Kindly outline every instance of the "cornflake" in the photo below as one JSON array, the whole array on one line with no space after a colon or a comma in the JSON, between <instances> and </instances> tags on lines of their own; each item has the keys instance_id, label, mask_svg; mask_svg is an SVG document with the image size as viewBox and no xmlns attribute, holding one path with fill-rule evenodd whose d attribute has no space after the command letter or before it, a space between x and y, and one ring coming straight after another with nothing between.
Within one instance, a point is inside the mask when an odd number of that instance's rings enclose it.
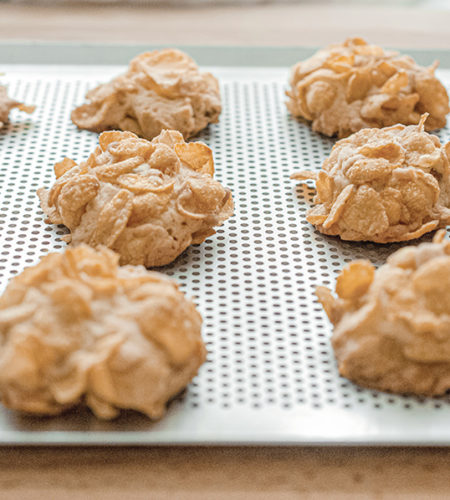
<instances>
[{"instance_id":1,"label":"cornflake","mask_svg":"<svg viewBox=\"0 0 450 500\"><path fill-rule=\"evenodd\" d=\"M193 303L180 292L177 285L162 274L131 266L118 267L118 256L106 248L95 250L85 245L61 253L48 254L36 265L27 269L13 279L0 299L0 393L2 401L8 407L27 413L41 415L55 415L78 405L87 405L101 419L115 418L122 409L134 409L156 419L164 414L167 401L180 392L193 377L205 359L205 348L201 336L201 317Z\"/></svg>"},{"instance_id":2,"label":"cornflake","mask_svg":"<svg viewBox=\"0 0 450 500\"><path fill-rule=\"evenodd\" d=\"M6 87L0 85L0 130L9 120L9 113L13 108L17 108L21 111L25 112L29 114L35 110L35 106L26 105L24 104L9 98L7 94L7 90Z\"/></svg>"},{"instance_id":3,"label":"cornflake","mask_svg":"<svg viewBox=\"0 0 450 500\"><path fill-rule=\"evenodd\" d=\"M318 52L310 58L293 67L290 83L291 88L287 93L287 107L293 115L311 121L313 130L329 136L337 135L343 137L364 128L383 127L401 123L407 125L418 123L422 114L426 112L430 115L426 125L426 130L433 130L446 126L446 115L450 112L448 95L443 85L434 75L438 62L428 68L420 67L411 57L389 51L385 51L380 47L368 44L360 38L347 39L343 44L332 45Z\"/></svg>"},{"instance_id":4,"label":"cornflake","mask_svg":"<svg viewBox=\"0 0 450 500\"><path fill-rule=\"evenodd\" d=\"M164 129L178 130L186 139L194 135L211 123L217 123L221 110L221 102L218 82L211 73L200 73L197 65L189 56L178 50L166 49L166 50L143 53L132 60L126 73L89 91L86 95L87 103L76 108L71 114L72 122L80 128L98 132L110 129L118 129L131 132L150 140L157 136Z\"/></svg>"},{"instance_id":5,"label":"cornflake","mask_svg":"<svg viewBox=\"0 0 450 500\"><path fill-rule=\"evenodd\" d=\"M353 135L337 142L319 172L301 172L293 174L291 178L300 180L313 179L316 183L317 194L314 199L315 206L309 210L306 217L320 232L330 235L338 235L345 240L362 240L383 243L411 240L440 227L445 227L450 221L450 142L442 147L437 137L424 132L424 123L427 118L425 114L418 125L408 126L399 125L382 129L364 129Z\"/></svg>"},{"instance_id":6,"label":"cornflake","mask_svg":"<svg viewBox=\"0 0 450 500\"><path fill-rule=\"evenodd\" d=\"M213 179L214 169L212 151L202 143L185 143L180 132L165 130L151 142L139 138L131 132L104 132L99 137L99 145L86 161L78 165L68 158L55 165L56 182L50 190L38 189L42 210L48 215L48 222L66 225L72 233L65 239L75 245L86 243L94 247L105 245L120 254L120 264L142 264L148 267L169 264L191 244L199 244L215 232L213 227L221 224L234 213L231 192Z\"/></svg>"},{"instance_id":7,"label":"cornflake","mask_svg":"<svg viewBox=\"0 0 450 500\"><path fill-rule=\"evenodd\" d=\"M336 287L337 299L328 288L318 287L316 293L334 327L332 341L341 375L363 386L399 393L413 393L421 395L441 395L450 389L450 241L444 241L445 230L441 230L435 236L433 242L403 248L389 257L386 264L376 271L368 260L353 262L346 266L338 278Z\"/></svg>"}]
</instances>

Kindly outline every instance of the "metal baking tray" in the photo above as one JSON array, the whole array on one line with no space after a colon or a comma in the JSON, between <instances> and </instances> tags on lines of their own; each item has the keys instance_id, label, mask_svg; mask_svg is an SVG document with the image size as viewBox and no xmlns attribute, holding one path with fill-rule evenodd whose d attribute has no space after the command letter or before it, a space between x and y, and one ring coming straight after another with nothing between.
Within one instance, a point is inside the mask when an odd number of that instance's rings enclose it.
<instances>
[{"instance_id":1,"label":"metal baking tray","mask_svg":"<svg viewBox=\"0 0 450 500\"><path fill-rule=\"evenodd\" d=\"M368 258L378 266L401 244L381 245L345 242L319 234L304 218L314 192L312 185L298 185L289 179L289 173L304 168L319 168L335 141L314 133L287 113L284 100L289 65L313 52L309 49L186 48L204 66L220 78L224 109L220 121L197 137L213 148L218 178L233 191L237 214L202 245L191 247L172 264L160 270L180 282L184 291L194 298L204 318L203 335L208 347L208 359L186 392L170 404L166 417L155 423L132 411L109 423L96 420L88 410L77 410L56 418L28 418L0 408L0 444L77 444L90 445L133 444L333 444L450 445L450 396L436 399L392 395L358 387L339 376L330 343L331 327L313 292L318 284L334 286L335 277L345 263L357 258ZM141 46L104 46L0 44L1 82L8 83L10 95L38 107L32 116L13 111L11 123L0 134L0 292L11 277L49 251L62 251L66 245L60 239L66 229L45 225L35 192L38 187L53 183L53 164L65 156L80 160L86 158L97 142L96 134L78 130L68 119L73 106L82 102L87 89L119 73L131 56L150 48ZM420 62L429 63L437 56L433 53L410 51ZM450 70L439 69L439 76L450 86ZM450 140L449 127L439 132L440 140ZM449 52L436 55L450 67Z\"/></svg>"}]
</instances>

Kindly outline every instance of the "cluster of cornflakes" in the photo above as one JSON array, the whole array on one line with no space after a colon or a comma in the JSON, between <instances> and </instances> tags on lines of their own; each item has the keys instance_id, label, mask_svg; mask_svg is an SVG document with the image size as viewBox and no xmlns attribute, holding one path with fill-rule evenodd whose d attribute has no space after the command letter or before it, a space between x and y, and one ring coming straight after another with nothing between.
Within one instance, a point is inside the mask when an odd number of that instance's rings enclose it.
<instances>
[{"instance_id":1,"label":"cluster of cornflakes","mask_svg":"<svg viewBox=\"0 0 450 500\"><path fill-rule=\"evenodd\" d=\"M353 38L341 44L332 45L318 52L310 58L299 63L293 68L288 95L287 107L292 114L312 122L313 130L331 136L336 134L340 137L344 137L363 128L383 127L401 123L406 125L418 123L422 114L426 112L430 115L425 127L428 131L446 126L446 116L450 110L448 95L443 85L435 76L436 65L426 68L419 66L411 57L392 52L385 51L380 47L367 44L363 39Z\"/></svg>"},{"instance_id":2,"label":"cluster of cornflakes","mask_svg":"<svg viewBox=\"0 0 450 500\"><path fill-rule=\"evenodd\" d=\"M130 132L103 132L99 137L99 145L86 161L78 165L68 158L54 167L57 179L51 190L39 189L42 209L48 215L50 223L66 225L70 230L69 239L74 246L84 242L94 247L103 245L120 254L120 264L142 264L148 267L169 264L190 245L203 242L206 238L215 233L213 227L220 225L234 213L231 192L213 179L214 167L211 149L201 143L185 143L181 134L175 131L164 131L151 142L140 138Z\"/></svg>"},{"instance_id":3,"label":"cluster of cornflakes","mask_svg":"<svg viewBox=\"0 0 450 500\"><path fill-rule=\"evenodd\" d=\"M27 105L9 98L7 94L7 90L6 87L0 85L0 129L8 122L9 118L9 114L12 109L17 108L21 111L28 113L32 113L36 107Z\"/></svg>"},{"instance_id":4,"label":"cluster of cornflakes","mask_svg":"<svg viewBox=\"0 0 450 500\"><path fill-rule=\"evenodd\" d=\"M100 85L86 93L87 103L76 108L72 113L72 121L80 128L99 132L111 129L130 131L149 140L157 136L165 129L177 130L182 133L185 139L191 137L211 123L216 123L221 112L221 102L218 82L211 73L200 73L197 65L189 56L178 50L166 49L166 50L143 53L132 60L126 73L115 78L111 82Z\"/></svg>"},{"instance_id":5,"label":"cluster of cornflakes","mask_svg":"<svg viewBox=\"0 0 450 500\"><path fill-rule=\"evenodd\" d=\"M73 110L72 119L79 127L99 132L112 128L124 130L101 133L99 145L86 161L79 164L67 158L55 165L56 182L51 188L38 190L42 208L51 223L66 225L70 232L63 238L73 245L62 254L51 254L13 279L0 299L0 395L5 406L31 414L54 415L78 405L87 405L101 419L115 418L123 408L137 410L153 418L162 417L168 401L188 385L207 356L201 333L201 317L194 304L185 298L173 281L142 268L169 264L190 245L202 242L234 212L231 192L215 180L212 151L202 143L187 143L183 141L219 118L221 103L218 82L210 73L201 73L192 58L177 50L164 50L142 54L132 60L127 73L88 92L88 103ZM0 128L7 119L10 109L15 107L30 112L30 108L7 98L5 89L0 86Z\"/></svg>"},{"instance_id":6,"label":"cluster of cornflakes","mask_svg":"<svg viewBox=\"0 0 450 500\"><path fill-rule=\"evenodd\" d=\"M27 269L11 281L0 300L0 394L4 405L29 413L51 415L60 413L79 404L88 405L98 417L106 419L115 417L121 409L135 409L155 419L163 415L167 401L174 396L191 380L204 360L206 351L201 336L201 317L193 303L185 298L175 283L159 273L147 271L142 267L118 266L118 256L106 248L96 251L84 244L60 254L49 254L35 266Z\"/></svg>"},{"instance_id":7,"label":"cluster of cornflakes","mask_svg":"<svg viewBox=\"0 0 450 500\"><path fill-rule=\"evenodd\" d=\"M445 231L439 231L431 243L423 243L416 247L408 246L396 252L388 258L387 263L376 271L368 260L355 261L346 266L337 279L336 289L337 299L326 287L318 287L317 294L335 328L332 340L341 375L363 385L382 390L403 393L414 393L424 395L440 395L450 389L450 241L443 241Z\"/></svg>"},{"instance_id":8,"label":"cluster of cornflakes","mask_svg":"<svg viewBox=\"0 0 450 500\"><path fill-rule=\"evenodd\" d=\"M314 205L305 216L320 232L347 240L386 243L412 240L450 223L450 143L442 145L437 137L424 132L445 126L449 107L449 98L444 87L434 74L437 64L429 68L419 67L412 58L368 44L360 39L349 39L345 43L330 46L293 68L287 106L293 115L312 121L312 129L329 136L349 137L338 141L318 172L300 171L290 177L301 181L314 180L316 185ZM336 282L337 299L327 288L318 287L317 294L334 327L333 344L341 375L365 386L388 391L429 395L444 394L450 387L450 242L444 242L440 231L433 243L404 248L390 257L377 272L369 261L354 261L344 268Z\"/></svg>"},{"instance_id":9,"label":"cluster of cornflakes","mask_svg":"<svg viewBox=\"0 0 450 500\"><path fill-rule=\"evenodd\" d=\"M319 172L300 172L291 176L298 180L315 179L317 191L314 201L315 205L308 213L307 218L320 232L330 235L338 235L345 240L364 240L382 243L411 240L440 227L445 227L450 221L450 143L442 147L438 138L423 131L425 115L418 126L399 125L382 129L365 129L337 142Z\"/></svg>"}]
</instances>

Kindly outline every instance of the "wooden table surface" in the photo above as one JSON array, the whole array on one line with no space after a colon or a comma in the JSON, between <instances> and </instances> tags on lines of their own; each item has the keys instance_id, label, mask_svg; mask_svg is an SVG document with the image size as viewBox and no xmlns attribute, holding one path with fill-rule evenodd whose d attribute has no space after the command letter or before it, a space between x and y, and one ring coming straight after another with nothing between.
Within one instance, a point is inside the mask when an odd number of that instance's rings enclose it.
<instances>
[{"instance_id":1,"label":"wooden table surface","mask_svg":"<svg viewBox=\"0 0 450 500\"><path fill-rule=\"evenodd\" d=\"M390 46L424 48L450 48L450 9L445 11L405 8L367 8L352 6L328 6L321 2L303 5L288 4L239 7L235 6L176 8L146 8L132 7L87 5L31 6L2 4L0 0L0 39L40 39L51 40L130 41L162 44L235 45L317 46L342 40L349 36L364 36L373 42Z\"/></svg>"},{"instance_id":2,"label":"wooden table surface","mask_svg":"<svg viewBox=\"0 0 450 500\"><path fill-rule=\"evenodd\" d=\"M414 449L283 448L170 448L141 449L51 449L47 448L6 450L0 453L0 496L1 500L54 499L84 499L133 500L137 499L166 500L233 500L237 499L254 500L274 499L279 500L310 499L325 500L354 499L415 498L428 500L449 498L449 454L443 449Z\"/></svg>"},{"instance_id":3,"label":"wooden table surface","mask_svg":"<svg viewBox=\"0 0 450 500\"><path fill-rule=\"evenodd\" d=\"M19 448L2 449L0 455L0 499L88 499L107 498L111 500L158 499L228 499L348 499L415 498L428 499L449 498L450 458L448 449L392 448L185 448L137 448ZM321 45L355 35L363 36L379 44L403 47L450 49L450 11L417 10L408 8L370 7L372 8L302 5L262 5L251 7L140 8L136 7L83 5L45 6L0 4L0 39L19 39L144 42L171 45L186 44L283 45Z\"/></svg>"}]
</instances>

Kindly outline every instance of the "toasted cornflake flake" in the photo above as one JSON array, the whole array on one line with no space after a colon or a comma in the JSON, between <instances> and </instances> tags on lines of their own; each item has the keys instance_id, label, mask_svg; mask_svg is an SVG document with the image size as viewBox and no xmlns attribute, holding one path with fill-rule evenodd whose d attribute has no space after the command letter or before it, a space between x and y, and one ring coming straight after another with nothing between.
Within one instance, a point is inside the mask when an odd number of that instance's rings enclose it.
<instances>
[{"instance_id":1,"label":"toasted cornflake flake","mask_svg":"<svg viewBox=\"0 0 450 500\"><path fill-rule=\"evenodd\" d=\"M336 288L336 292L341 298L348 299L353 299L357 298L368 289L374 278L374 268L367 260L359 260L351 263L345 267L337 279Z\"/></svg>"},{"instance_id":2,"label":"toasted cornflake flake","mask_svg":"<svg viewBox=\"0 0 450 500\"><path fill-rule=\"evenodd\" d=\"M289 98L286 104L290 112L295 116L311 121L313 130L331 136L344 137L363 128L384 127L400 123L407 125L418 123L423 113L430 113L426 125L427 131L444 127L446 123L446 115L450 112L448 95L443 85L434 75L437 63L428 68L418 66L411 57L384 50L359 39L348 39L342 44L332 45L318 52L310 58L294 66L290 82L291 87L287 94Z\"/></svg>"},{"instance_id":3,"label":"toasted cornflake flake","mask_svg":"<svg viewBox=\"0 0 450 500\"><path fill-rule=\"evenodd\" d=\"M40 415L54 415L81 404L88 405L99 418L109 419L118 415L120 409L135 409L155 419L164 414L167 401L181 391L191 380L205 359L205 348L201 336L201 317L193 303L182 294L175 283L159 273L151 272L142 267L118 266L118 256L104 247L97 251L84 244L60 254L48 254L37 264L13 279L0 299L0 393L2 401L6 406L23 412Z\"/></svg>"},{"instance_id":4,"label":"toasted cornflake flake","mask_svg":"<svg viewBox=\"0 0 450 500\"><path fill-rule=\"evenodd\" d=\"M76 108L72 113L72 121L80 128L99 132L111 129L130 131L144 138L151 140L165 129L170 129L180 131L186 139L196 134L210 123L217 123L221 110L221 102L219 86L215 77L209 73L200 73L196 64L189 56L178 50L166 49L141 54L133 59L126 73L89 91L86 95L87 103Z\"/></svg>"},{"instance_id":5,"label":"toasted cornflake flake","mask_svg":"<svg viewBox=\"0 0 450 500\"><path fill-rule=\"evenodd\" d=\"M185 143L181 134L175 131L164 131L151 142L140 138L129 132L103 132L99 138L99 145L87 161L78 165L71 160L66 159L55 165L56 182L50 190L38 189L42 208L51 223L67 225L71 232L70 239L74 245L86 243L94 247L105 245L120 254L120 264L141 264L148 267L165 265L171 262L192 243L200 243L214 233L213 227L220 225L233 214L233 202L230 191L213 179L214 165L211 151L206 145L198 143Z\"/></svg>"},{"instance_id":6,"label":"toasted cornflake flake","mask_svg":"<svg viewBox=\"0 0 450 500\"><path fill-rule=\"evenodd\" d=\"M371 241L381 243L412 240L426 233L450 223L450 182L449 145L442 146L437 138L422 130L428 115L424 115L419 125L405 126L401 125L380 129L364 129L336 143L320 172L301 172L293 174L292 178L302 181L311 179L316 182L317 193L314 199L315 206L307 212L307 220L321 232L330 235L338 235L345 240Z\"/></svg>"},{"instance_id":7,"label":"toasted cornflake flake","mask_svg":"<svg viewBox=\"0 0 450 500\"><path fill-rule=\"evenodd\" d=\"M7 90L6 87L0 85L0 130L9 120L9 114L12 109L17 108L21 111L30 114L35 110L35 106L26 105L24 104L9 98L7 94Z\"/></svg>"},{"instance_id":8,"label":"toasted cornflake flake","mask_svg":"<svg viewBox=\"0 0 450 500\"><path fill-rule=\"evenodd\" d=\"M432 243L424 243L414 247L405 247L389 257L387 263L376 271L368 261L355 261L345 267L337 280L336 297L326 287L318 287L317 295L334 327L332 341L341 375L363 386L399 393L413 393L421 395L441 395L450 389L450 241L443 240L445 231L441 230L436 234Z\"/></svg>"}]
</instances>

